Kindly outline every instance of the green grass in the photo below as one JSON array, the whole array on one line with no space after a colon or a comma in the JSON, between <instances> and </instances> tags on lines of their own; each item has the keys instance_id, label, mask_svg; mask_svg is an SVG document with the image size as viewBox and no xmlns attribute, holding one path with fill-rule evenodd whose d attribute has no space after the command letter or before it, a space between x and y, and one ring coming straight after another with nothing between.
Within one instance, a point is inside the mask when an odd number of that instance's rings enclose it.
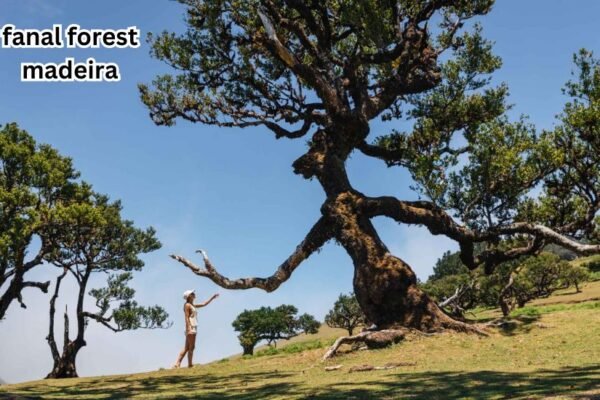
<instances>
[{"instance_id":1,"label":"green grass","mask_svg":"<svg viewBox=\"0 0 600 400\"><path fill-rule=\"evenodd\" d=\"M576 258L575 260L571 261L571 264L578 266L584 265L591 266L592 272L596 271L598 266L600 265L600 255L592 255L594 256Z\"/></svg>"},{"instance_id":2,"label":"green grass","mask_svg":"<svg viewBox=\"0 0 600 400\"><path fill-rule=\"evenodd\" d=\"M515 317L523 315L534 316L560 311L588 310L596 310L600 311L600 301L589 301L591 302L586 302L571 304L557 304L545 306L526 306L522 308L514 310L511 314L512 317Z\"/></svg>"},{"instance_id":3,"label":"green grass","mask_svg":"<svg viewBox=\"0 0 600 400\"><path fill-rule=\"evenodd\" d=\"M600 255L592 255L594 256L584 257L578 258L572 261L571 260L571 264L578 266L586 266L590 271L590 281L600 281Z\"/></svg>"},{"instance_id":4,"label":"green grass","mask_svg":"<svg viewBox=\"0 0 600 400\"><path fill-rule=\"evenodd\" d=\"M286 344L279 343L276 354L269 355L264 347L256 350L264 354L246 358L237 356L189 369L155 371L141 374L30 382L0 387L0 395L50 399L196 399L401 399L405 398L416 399L600 399L600 386L600 282L585 284L582 293L567 290L546 299L538 300L517 312L503 328L491 330L489 337L452 333L431 336L409 335L406 340L388 349L372 351L343 352L339 357L325 363L320 362L324 346L345 332L325 328L317 335L298 337ZM404 363L396 369L349 373L351 367L364 364L382 366L388 363ZM326 372L324 366L342 364L341 370ZM485 310L480 313L490 317L500 314L497 310Z\"/></svg>"},{"instance_id":5,"label":"green grass","mask_svg":"<svg viewBox=\"0 0 600 400\"><path fill-rule=\"evenodd\" d=\"M308 350L321 349L331 346L336 339L316 339L314 340L307 340L305 341L292 343L288 345L284 345L279 347L271 347L269 346L260 350L255 353L255 357L268 356L272 355L285 354L289 354L300 353Z\"/></svg>"}]
</instances>

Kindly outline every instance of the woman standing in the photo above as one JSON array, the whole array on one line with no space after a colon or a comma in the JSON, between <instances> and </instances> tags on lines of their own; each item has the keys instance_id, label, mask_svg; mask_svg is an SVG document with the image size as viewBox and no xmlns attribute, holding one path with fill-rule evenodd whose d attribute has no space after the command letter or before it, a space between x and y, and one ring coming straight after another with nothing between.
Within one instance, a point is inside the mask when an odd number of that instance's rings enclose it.
<instances>
[{"instance_id":1,"label":"woman standing","mask_svg":"<svg viewBox=\"0 0 600 400\"><path fill-rule=\"evenodd\" d=\"M184 348L180 353L176 362L172 368L179 368L182 361L186 354L188 355L188 367L193 367L193 354L195 347L197 328L197 313L196 308L198 308L206 306L219 296L219 294L215 294L208 300L202 303L194 304L194 301L196 297L193 290L188 290L183 293L183 295L185 302L184 306L185 324L185 335L186 339Z\"/></svg>"}]
</instances>

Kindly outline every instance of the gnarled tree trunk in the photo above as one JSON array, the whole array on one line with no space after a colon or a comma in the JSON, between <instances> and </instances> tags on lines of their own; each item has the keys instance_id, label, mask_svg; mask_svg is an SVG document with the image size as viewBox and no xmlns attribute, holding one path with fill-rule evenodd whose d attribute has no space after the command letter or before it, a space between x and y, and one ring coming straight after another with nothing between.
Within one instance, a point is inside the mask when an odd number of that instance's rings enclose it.
<instances>
[{"instance_id":1,"label":"gnarled tree trunk","mask_svg":"<svg viewBox=\"0 0 600 400\"><path fill-rule=\"evenodd\" d=\"M46 377L46 379L51 379L74 378L78 377L75 363L77 354L81 346L78 346L75 342L71 342L63 352L59 358L54 360L54 365L52 370Z\"/></svg>"},{"instance_id":2,"label":"gnarled tree trunk","mask_svg":"<svg viewBox=\"0 0 600 400\"><path fill-rule=\"evenodd\" d=\"M67 310L65 307L64 322L64 341L62 353L59 355L54 342L54 338L49 336L48 340L52 350L54 364L51 372L46 377L46 379L73 378L78 377L75 364L78 351L85 345L85 341L79 340L77 339L72 342L69 338L69 320Z\"/></svg>"},{"instance_id":3,"label":"gnarled tree trunk","mask_svg":"<svg viewBox=\"0 0 600 400\"><path fill-rule=\"evenodd\" d=\"M64 316L64 337L62 353L59 352L55 339L54 332L55 304L59 294L61 282L69 271L66 267L62 274L57 278L54 293L50 301L49 317L49 330L47 339L52 355L54 363L52 370L46 377L46 379L53 379L78 377L76 369L76 358L80 349L86 345L84 338L85 326L85 319L83 311L83 303L86 285L89 278L90 271L89 270L82 276L79 289L77 306L76 310L77 314L77 335L74 340L70 340L69 333L69 319L66 305Z\"/></svg>"},{"instance_id":4,"label":"gnarled tree trunk","mask_svg":"<svg viewBox=\"0 0 600 400\"><path fill-rule=\"evenodd\" d=\"M242 345L243 349L243 355L253 355L253 353L255 345Z\"/></svg>"},{"instance_id":5,"label":"gnarled tree trunk","mask_svg":"<svg viewBox=\"0 0 600 400\"><path fill-rule=\"evenodd\" d=\"M338 228L336 237L352 258L354 266L354 291L360 305L368 320L376 325L381 330L400 326L426 331L437 331L445 328L466 331L474 330L467 325L454 320L445 314L430 297L418 288L416 276L408 264L391 254L376 232L369 218L361 213L361 204L364 197L359 193L349 191L340 194L324 208L325 215L335 220Z\"/></svg>"},{"instance_id":6,"label":"gnarled tree trunk","mask_svg":"<svg viewBox=\"0 0 600 400\"><path fill-rule=\"evenodd\" d=\"M416 276L408 264L399 258L392 255L379 237L365 208L366 196L352 188L346 172L345 161L354 147L352 143L347 143L348 137L359 137L361 141L368 133L369 127L360 120L346 128L354 131L353 135L340 135L330 131L324 131L323 136L315 135L312 149L294 163L295 171L307 178L317 176L328 198L321 209L323 217L331 221L334 227L334 236L352 258L354 266L354 291L366 318L380 329L393 328L398 326L418 329L424 331L436 331L446 328L464 331L478 331L465 324L454 320L445 314L434 301L418 288Z\"/></svg>"}]
</instances>

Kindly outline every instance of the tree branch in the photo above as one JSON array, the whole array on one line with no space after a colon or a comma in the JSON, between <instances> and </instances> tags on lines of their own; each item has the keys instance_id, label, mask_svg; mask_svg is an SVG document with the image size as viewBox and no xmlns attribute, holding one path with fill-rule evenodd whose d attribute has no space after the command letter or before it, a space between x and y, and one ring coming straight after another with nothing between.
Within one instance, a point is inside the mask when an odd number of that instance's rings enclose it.
<instances>
[{"instance_id":1,"label":"tree branch","mask_svg":"<svg viewBox=\"0 0 600 400\"><path fill-rule=\"evenodd\" d=\"M56 301L59 295L61 283L69 270L65 268L60 276L58 276L56 280L55 289L50 301L49 314L49 327L48 334L46 338L49 344L54 362L58 362L56 361L59 360L60 356L57 345L55 339L54 333L55 313L55 309Z\"/></svg>"},{"instance_id":2,"label":"tree branch","mask_svg":"<svg viewBox=\"0 0 600 400\"><path fill-rule=\"evenodd\" d=\"M50 284L50 281L43 282L39 282L25 281L27 282L23 282L22 288L29 287L33 287L37 288L43 292L43 293L47 293L48 292L48 288Z\"/></svg>"},{"instance_id":3,"label":"tree branch","mask_svg":"<svg viewBox=\"0 0 600 400\"><path fill-rule=\"evenodd\" d=\"M333 237L333 232L332 227L329 221L322 217L313 227L309 232L304 240L298 245L296 249L278 268L273 275L267 278L243 278L232 280L218 273L204 252L200 251L204 258L205 268L200 267L183 257L176 255L171 255L171 257L184 265L197 275L209 278L215 283L220 286L227 289L240 289L259 288L271 292L278 288L282 283L288 280L296 268L314 252L324 245L325 243Z\"/></svg>"},{"instance_id":4,"label":"tree branch","mask_svg":"<svg viewBox=\"0 0 600 400\"><path fill-rule=\"evenodd\" d=\"M402 165L401 164L404 156L404 152L400 150L392 150L378 145L370 144L363 140L357 147L364 155L371 157L377 158L382 160L389 166L396 164Z\"/></svg>"},{"instance_id":5,"label":"tree branch","mask_svg":"<svg viewBox=\"0 0 600 400\"><path fill-rule=\"evenodd\" d=\"M474 231L454 221L444 210L437 207L432 203L427 206L422 202L405 202L392 197L379 197L377 198L365 198L363 209L369 217L382 216L387 216L401 223L424 225L434 235L442 234L458 242L461 247L461 259L466 266L472 269L483 263L490 267L498 263L534 253L540 249L544 244L553 243L581 255L590 255L600 253L600 245L586 244L580 243L545 226L526 222L516 222L508 225L493 227L485 231ZM473 257L473 243L478 242L495 241L504 235L512 236L521 235L528 235L534 238L527 246L510 249L505 251L495 250L486 251L477 257Z\"/></svg>"},{"instance_id":6,"label":"tree branch","mask_svg":"<svg viewBox=\"0 0 600 400\"><path fill-rule=\"evenodd\" d=\"M114 332L119 332L125 330L120 328L114 326L110 324L111 319L112 321L112 316L108 318L102 316L98 314L91 313L86 311L85 310L82 314L83 316L94 320L100 323L108 328Z\"/></svg>"},{"instance_id":7,"label":"tree branch","mask_svg":"<svg viewBox=\"0 0 600 400\"><path fill-rule=\"evenodd\" d=\"M288 68L311 84L330 111L338 112L343 109L343 105L338 96L337 92L331 85L323 75L316 71L314 67L303 63L282 44L278 37L270 17L266 15L267 9L259 9L258 14L267 34L263 40L263 44L272 55L277 58Z\"/></svg>"}]
</instances>

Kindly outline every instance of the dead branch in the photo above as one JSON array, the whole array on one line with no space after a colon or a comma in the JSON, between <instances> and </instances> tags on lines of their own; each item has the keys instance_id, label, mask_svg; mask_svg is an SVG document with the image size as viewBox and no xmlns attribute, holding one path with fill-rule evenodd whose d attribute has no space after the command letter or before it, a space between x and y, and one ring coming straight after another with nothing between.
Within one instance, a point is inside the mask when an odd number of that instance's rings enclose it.
<instances>
[{"instance_id":1,"label":"dead branch","mask_svg":"<svg viewBox=\"0 0 600 400\"><path fill-rule=\"evenodd\" d=\"M255 277L247 278L243 278L232 280L220 274L209 260L205 252L201 250L199 251L203 256L205 268L202 268L185 258L177 255L171 255L171 257L184 265L197 275L209 278L218 285L226 289L238 289L259 288L269 292L276 290L282 283L288 280L296 268L313 253L321 247L334 236L329 221L322 217L313 227L302 242L298 245L296 249L278 268L273 275L267 278L259 278Z\"/></svg>"}]
</instances>

